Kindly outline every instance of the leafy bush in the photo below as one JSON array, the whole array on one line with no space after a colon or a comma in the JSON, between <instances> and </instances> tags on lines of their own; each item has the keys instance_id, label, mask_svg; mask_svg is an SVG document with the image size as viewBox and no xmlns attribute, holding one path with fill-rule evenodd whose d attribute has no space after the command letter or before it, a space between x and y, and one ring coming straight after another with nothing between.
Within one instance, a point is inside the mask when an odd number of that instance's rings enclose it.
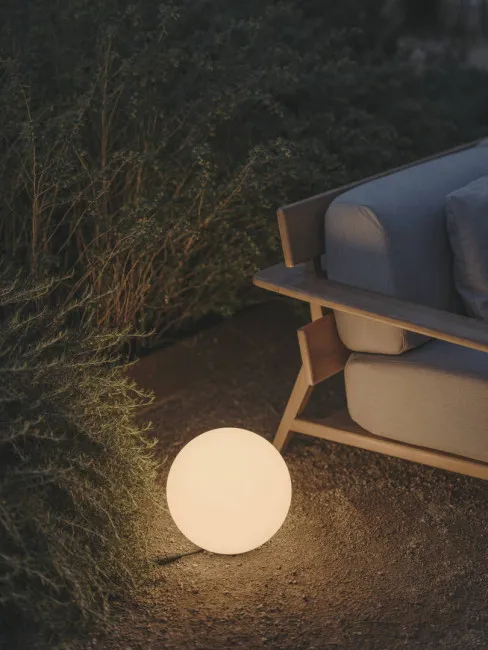
<instances>
[{"instance_id":1,"label":"leafy bush","mask_svg":"<svg viewBox=\"0 0 488 650\"><path fill-rule=\"evenodd\" d=\"M76 297L89 285L100 297L94 312L99 327L134 325L157 330L154 337L142 340L149 346L210 314L229 315L251 299L249 278L255 269L281 257L274 211L282 204L477 137L486 127L488 94L485 74L479 73L465 82L458 66L429 69L420 76L394 50L396 27L388 32L388 13L377 14L386 2L370 0L358 11L356 2L324 3L313 0L178 0L121 2L117 0L71 0L53 4L43 0L7 0L9 20L0 26L0 47L5 56L0 70L0 239L3 255L26 265L37 274L75 270L74 281L65 284L66 298Z\"/></svg>"},{"instance_id":2,"label":"leafy bush","mask_svg":"<svg viewBox=\"0 0 488 650\"><path fill-rule=\"evenodd\" d=\"M3 270L0 276L0 619L0 646L7 648L52 648L76 626L78 635L91 624L104 625L109 596L128 587L143 576L147 565L145 543L148 519L155 509L155 465L145 431L133 423L135 407L151 400L127 379L119 357L109 352L125 334L101 334L87 326L84 333L71 328L70 322L78 309L89 307L90 298L62 310L54 309L57 282L36 282Z\"/></svg>"}]
</instances>

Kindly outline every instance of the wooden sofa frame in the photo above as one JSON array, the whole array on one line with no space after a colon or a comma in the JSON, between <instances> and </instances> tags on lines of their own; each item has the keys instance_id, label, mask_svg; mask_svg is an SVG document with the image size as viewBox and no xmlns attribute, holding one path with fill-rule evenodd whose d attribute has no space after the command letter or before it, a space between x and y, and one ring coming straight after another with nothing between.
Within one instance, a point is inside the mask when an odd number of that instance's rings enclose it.
<instances>
[{"instance_id":1,"label":"wooden sofa frame","mask_svg":"<svg viewBox=\"0 0 488 650\"><path fill-rule=\"evenodd\" d=\"M365 317L413 332L488 353L488 325L474 319L401 300L382 294L356 288L328 280L321 266L321 256L325 253L324 216L331 202L342 193L358 185L426 161L475 146L476 141L354 183L312 197L279 209L277 215L285 262L259 272L254 277L254 284L261 288L310 303L312 322L298 330L298 336L302 365L274 439L275 448L284 452L292 434L296 432L358 447L483 479L488 479L488 463L383 438L371 434L353 422L346 409L321 420L300 417L311 395L313 387L344 369L350 352L342 343L337 332L333 310L340 311Z\"/></svg>"}]
</instances>

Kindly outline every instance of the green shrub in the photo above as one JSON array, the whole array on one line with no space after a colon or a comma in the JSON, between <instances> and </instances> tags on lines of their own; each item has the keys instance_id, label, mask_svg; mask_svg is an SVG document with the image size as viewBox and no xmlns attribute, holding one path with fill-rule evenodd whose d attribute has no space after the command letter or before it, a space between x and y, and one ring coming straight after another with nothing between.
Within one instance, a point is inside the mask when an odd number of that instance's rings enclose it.
<instances>
[{"instance_id":1,"label":"green shrub","mask_svg":"<svg viewBox=\"0 0 488 650\"><path fill-rule=\"evenodd\" d=\"M4 270L0 275L0 617L0 648L52 648L75 631L78 637L95 623L99 628L107 621L109 595L125 590L143 576L148 565L145 546L149 518L155 511L155 465L146 432L133 422L134 408L151 400L127 379L119 356L110 351L125 333L108 335L87 326L84 332L72 329L70 322L78 309L90 306L88 295L83 303L61 310L55 308L57 282L34 282Z\"/></svg>"},{"instance_id":2,"label":"green shrub","mask_svg":"<svg viewBox=\"0 0 488 650\"><path fill-rule=\"evenodd\" d=\"M151 345L210 314L229 315L252 298L249 279L255 269L281 257L274 211L279 205L480 136L487 125L488 86L484 72L465 75L457 66L428 68L421 76L396 54L387 18L377 19L382 0L371 0L358 11L357 2L323 3L316 0L224 0L137 0L131 4L114 0L71 0L53 5L45 0L8 0L8 20L0 28L0 46L4 56L0 86L0 234L3 253L39 274L75 270L74 280L65 291L72 298L89 285L100 297L95 314L98 327L132 325L157 331L143 343Z\"/></svg>"}]
</instances>

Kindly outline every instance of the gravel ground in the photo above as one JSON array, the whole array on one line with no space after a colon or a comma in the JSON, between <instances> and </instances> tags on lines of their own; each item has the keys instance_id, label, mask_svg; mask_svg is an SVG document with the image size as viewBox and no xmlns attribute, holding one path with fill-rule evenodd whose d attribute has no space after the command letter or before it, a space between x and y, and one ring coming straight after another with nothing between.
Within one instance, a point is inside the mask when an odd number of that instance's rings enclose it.
<instances>
[{"instance_id":1,"label":"gravel ground","mask_svg":"<svg viewBox=\"0 0 488 650\"><path fill-rule=\"evenodd\" d=\"M204 553L183 558L173 564L156 568L150 582L118 605L120 621L108 638L89 644L99 650L202 649L252 648L396 650L400 648L469 650L488 647L488 590L487 567L488 494L485 482L348 447L296 435L285 456L294 482L290 514L280 532L262 548L241 556L218 556ZM247 427L271 440L300 365L295 332L300 319L286 301L272 301L177 345L146 357L132 370L137 382L156 391L157 401L143 417L152 420L163 465L162 485L172 460L185 443L203 431L222 426ZM193 548L179 533L165 508L149 541L156 554L184 552ZM310 410L325 415L345 402L340 375L317 389Z\"/></svg>"}]
</instances>

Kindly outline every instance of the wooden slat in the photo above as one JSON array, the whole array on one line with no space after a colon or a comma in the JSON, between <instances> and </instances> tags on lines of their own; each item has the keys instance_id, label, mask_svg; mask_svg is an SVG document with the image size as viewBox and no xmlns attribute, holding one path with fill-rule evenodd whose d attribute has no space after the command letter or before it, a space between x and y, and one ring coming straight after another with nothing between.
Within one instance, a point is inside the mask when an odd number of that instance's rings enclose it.
<instances>
[{"instance_id":1,"label":"wooden slat","mask_svg":"<svg viewBox=\"0 0 488 650\"><path fill-rule=\"evenodd\" d=\"M352 421L347 412L341 412L323 420L316 420L296 419L290 424L293 431L339 443L348 445L423 464L482 479L488 479L488 463L484 463L442 452L375 436L366 431Z\"/></svg>"},{"instance_id":2,"label":"wooden slat","mask_svg":"<svg viewBox=\"0 0 488 650\"><path fill-rule=\"evenodd\" d=\"M382 294L352 287L322 278L317 278L306 274L302 266L289 270L282 263L255 274L254 281L256 286L287 296L337 310L343 312L362 316L400 328L488 353L488 324L471 318L404 301Z\"/></svg>"},{"instance_id":3,"label":"wooden slat","mask_svg":"<svg viewBox=\"0 0 488 650\"><path fill-rule=\"evenodd\" d=\"M319 305L313 302L310 306L311 316L311 320L314 321L321 319L324 314L324 312L323 308Z\"/></svg>"},{"instance_id":4,"label":"wooden slat","mask_svg":"<svg viewBox=\"0 0 488 650\"><path fill-rule=\"evenodd\" d=\"M311 197L280 208L277 213L279 229L285 262L286 266L291 268L299 264L321 256L324 252L325 243L324 234L324 217L329 206L336 197L357 186L419 164L470 148L480 142L477 140L392 169L387 171Z\"/></svg>"},{"instance_id":5,"label":"wooden slat","mask_svg":"<svg viewBox=\"0 0 488 650\"><path fill-rule=\"evenodd\" d=\"M339 338L335 322L334 312L329 312L325 316L306 325L298 330L298 337L302 359L308 383L315 385L343 370L348 357L350 353Z\"/></svg>"},{"instance_id":6,"label":"wooden slat","mask_svg":"<svg viewBox=\"0 0 488 650\"><path fill-rule=\"evenodd\" d=\"M304 410L308 402L312 392L312 385L307 380L306 373L303 365L298 375L293 389L284 412L273 442L274 446L280 451L284 452L288 443L292 436L291 424Z\"/></svg>"},{"instance_id":7,"label":"wooden slat","mask_svg":"<svg viewBox=\"0 0 488 650\"><path fill-rule=\"evenodd\" d=\"M338 188L278 209L277 214L280 237L285 263L290 268L324 254L325 244L325 227L324 218L328 208L334 199L341 194L359 184L359 182Z\"/></svg>"}]
</instances>

